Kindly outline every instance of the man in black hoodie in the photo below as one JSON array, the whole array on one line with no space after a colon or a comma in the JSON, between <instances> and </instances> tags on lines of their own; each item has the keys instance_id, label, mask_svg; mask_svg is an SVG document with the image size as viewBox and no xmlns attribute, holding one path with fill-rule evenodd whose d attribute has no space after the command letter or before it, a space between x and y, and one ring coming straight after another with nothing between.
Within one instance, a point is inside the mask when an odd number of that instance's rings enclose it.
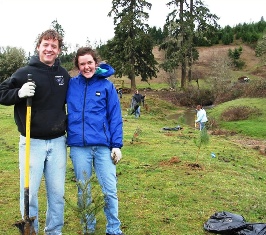
<instances>
[{"instance_id":1,"label":"man in black hoodie","mask_svg":"<svg viewBox=\"0 0 266 235\"><path fill-rule=\"evenodd\" d=\"M20 186L20 208L23 219L24 217L24 180L25 168L26 124L26 103L27 97L32 97L31 120L30 149L29 210L29 216L34 218L34 230L38 234L38 193L42 177L44 175L46 184L47 198L47 205L46 224L44 230L46 235L61 235L64 222L64 189L66 165L66 153L67 155L65 140L66 120L65 101L68 84L70 77L68 73L60 64L58 57L63 45L63 38L54 30L49 29L43 32L39 37L36 47L39 55L31 57L29 64L27 66L20 68L9 78L0 84L0 104L5 105L14 105L14 114L15 122L20 133L19 150ZM33 82L27 81L27 74L32 74Z\"/></svg>"},{"instance_id":2,"label":"man in black hoodie","mask_svg":"<svg viewBox=\"0 0 266 235\"><path fill-rule=\"evenodd\" d=\"M136 88L135 93L132 98L131 104L131 108L132 110L131 114L135 114L136 119L137 118L140 117L140 110L141 102L144 106L144 101L145 95L141 95L137 89Z\"/></svg>"}]
</instances>

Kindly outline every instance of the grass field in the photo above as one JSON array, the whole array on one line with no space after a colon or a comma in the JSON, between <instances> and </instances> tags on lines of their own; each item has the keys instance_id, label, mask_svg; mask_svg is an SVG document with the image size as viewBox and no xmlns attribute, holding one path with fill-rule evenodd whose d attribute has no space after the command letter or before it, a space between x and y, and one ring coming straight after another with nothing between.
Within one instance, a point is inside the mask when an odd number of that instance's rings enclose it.
<instances>
[{"instance_id":1,"label":"grass field","mask_svg":"<svg viewBox=\"0 0 266 235\"><path fill-rule=\"evenodd\" d=\"M124 130L124 146L122 150L123 158L117 166L119 206L119 212L123 232L127 235L159 235L163 234L190 235L209 234L203 230L203 224L214 212L223 210L242 215L250 222L266 222L266 191L265 186L266 174L265 169L266 157L257 150L244 146L233 141L230 135L210 135L210 141L208 145L201 148L198 160L196 156L197 148L193 140L198 137L199 131L176 120L168 120L167 115L182 112L182 108L176 107L155 97L147 97L146 101L147 105L142 111L140 119L136 119L127 112L131 97L129 93L123 97L121 101L123 110ZM11 225L16 221L20 220L19 203L18 141L19 137L13 118L13 107L0 106L0 170L1 174L0 183L0 228L1 234L14 235L19 234L18 229ZM66 204L65 217L64 235L82 234L78 216L70 205ZM71 163L68 158L66 188L66 197L72 204L76 204L76 186ZM46 204L44 182L42 182L39 197L40 203L40 230L44 230ZM98 220L96 234L105 235L105 218L102 212L96 215ZM261 125L265 125L265 118L254 118L253 128L257 128ZM163 127L173 127L180 125L184 128L180 131L162 131ZM218 105L213 111L217 117L221 111ZM265 115L266 110L265 106L258 106ZM215 153L216 157L212 158L211 153ZM236 130L240 125L235 125ZM240 139L245 137L238 135ZM234 101L229 105L234 105Z\"/></svg>"}]
</instances>

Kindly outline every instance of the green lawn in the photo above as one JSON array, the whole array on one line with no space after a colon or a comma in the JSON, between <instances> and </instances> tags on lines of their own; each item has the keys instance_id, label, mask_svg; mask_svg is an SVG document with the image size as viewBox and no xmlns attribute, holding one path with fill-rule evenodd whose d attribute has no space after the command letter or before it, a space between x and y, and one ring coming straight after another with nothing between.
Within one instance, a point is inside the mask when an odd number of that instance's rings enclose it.
<instances>
[{"instance_id":1,"label":"green lawn","mask_svg":"<svg viewBox=\"0 0 266 235\"><path fill-rule=\"evenodd\" d=\"M146 97L147 108L142 108L141 118L136 119L128 114L127 110L132 95L124 95L121 101L123 111L124 129L124 146L122 150L123 158L117 166L119 206L119 211L123 232L127 235L154 235L171 234L182 235L209 234L203 230L203 224L214 212L224 210L242 215L250 222L266 222L265 184L266 176L265 168L266 162L266 157L257 150L245 147L232 141L231 136L210 135L210 141L208 145L201 148L198 160L196 156L197 148L193 140L198 137L199 131L193 128L182 124L183 129L179 131L162 131L163 127L168 126L173 127L179 124L178 120L167 120L167 116L172 113L181 112L183 108L175 107L154 97ZM13 120L13 107L0 106L0 170L1 174L0 183L0 209L1 213L0 224L1 234L18 235L18 229L11 225L16 221L20 220L19 201L18 139L19 135ZM249 123L237 124L222 123L223 128L239 129L246 135L262 137L258 129L263 128L265 138L265 105L261 99L247 100L247 103L253 102L263 111L263 117L251 119ZM70 205L66 203L64 235L82 234L78 216ZM72 204L76 204L76 187L71 163L68 158L66 189L66 197ZM43 181L40 191L40 230L44 229L46 203L45 198L45 190ZM96 215L98 220L96 234L105 235L105 218L103 212ZM209 114L217 116L228 106L241 101L233 101L229 104L223 104L214 108ZM247 129L251 122L256 134ZM139 134L133 138L135 130ZM216 157L212 158L211 153L215 153Z\"/></svg>"},{"instance_id":2,"label":"green lawn","mask_svg":"<svg viewBox=\"0 0 266 235\"><path fill-rule=\"evenodd\" d=\"M218 120L221 127L230 130L236 131L246 136L249 136L257 138L266 139L266 107L265 98L242 98L239 99L223 103L208 112L210 116ZM247 107L254 108L260 111L260 115L254 115L249 118L245 120L235 121L221 121L220 119L221 113L232 107Z\"/></svg>"}]
</instances>

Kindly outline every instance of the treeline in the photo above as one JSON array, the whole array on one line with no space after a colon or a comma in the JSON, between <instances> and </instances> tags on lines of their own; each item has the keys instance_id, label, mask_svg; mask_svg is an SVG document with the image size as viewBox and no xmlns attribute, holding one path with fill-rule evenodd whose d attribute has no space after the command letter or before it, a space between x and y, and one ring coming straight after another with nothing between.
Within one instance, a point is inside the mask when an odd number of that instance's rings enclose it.
<instances>
[{"instance_id":1,"label":"treeline","mask_svg":"<svg viewBox=\"0 0 266 235\"><path fill-rule=\"evenodd\" d=\"M238 24L232 27L228 25L223 28L219 27L215 31L208 35L207 34L208 38L194 38L193 43L196 47L205 46L212 46L218 44L228 45L232 43L236 40L240 40L244 43L249 45L255 49L259 40L263 38L263 35L266 31L266 22L262 17L260 21L256 23L248 23ZM162 44L168 36L167 26L162 29L159 27L154 26L149 28L148 33L152 40L154 46L158 46ZM62 54L60 57L61 61L65 67L70 71L73 67L73 59L76 53L72 52L70 53ZM96 49L104 61L104 52L106 49L106 44L97 45L95 49Z\"/></svg>"},{"instance_id":2,"label":"treeline","mask_svg":"<svg viewBox=\"0 0 266 235\"><path fill-rule=\"evenodd\" d=\"M234 40L240 40L244 43L247 43L255 49L258 56L265 52L265 48L261 44L258 46L257 44L259 40L263 39L263 34L265 34L266 28L266 23L262 17L260 21L256 23L248 23L238 24L232 27L228 25L223 28L219 27L217 29L213 29L212 33L203 37L193 37L193 44L198 47L203 46L210 46L221 43L225 45L228 45L234 42ZM0 82L11 76L11 74L15 72L17 68L25 65L28 61L30 55L26 56L25 52L22 48L6 47L0 47ZM147 35L152 39L153 46L160 45L166 40L169 34L166 26L163 29L155 27L149 27ZM68 53L66 49L63 54L60 55L60 59L63 65L66 69L70 71L73 67L73 60L76 52L72 52ZM96 45L96 49L104 61L104 56L106 49L106 44Z\"/></svg>"},{"instance_id":3,"label":"treeline","mask_svg":"<svg viewBox=\"0 0 266 235\"><path fill-rule=\"evenodd\" d=\"M256 23L248 23L238 24L232 27L228 25L223 28L219 27L216 30L211 33L213 34L205 35L209 38L204 38L199 40L198 38L194 38L193 43L197 46L210 46L221 43L221 44L228 45L234 42L234 40L240 40L245 43L255 46L259 39L261 39L263 35L266 31L266 22L262 16L260 21ZM162 29L154 26L149 29L149 33L152 38L154 45L159 45L164 42L168 35L167 28Z\"/></svg>"}]
</instances>

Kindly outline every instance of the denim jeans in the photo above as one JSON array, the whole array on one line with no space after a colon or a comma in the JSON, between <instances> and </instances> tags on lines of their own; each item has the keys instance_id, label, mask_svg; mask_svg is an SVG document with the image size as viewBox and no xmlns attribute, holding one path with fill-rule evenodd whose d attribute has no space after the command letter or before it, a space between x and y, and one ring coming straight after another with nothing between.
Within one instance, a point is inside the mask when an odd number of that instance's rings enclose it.
<instances>
[{"instance_id":1,"label":"denim jeans","mask_svg":"<svg viewBox=\"0 0 266 235\"><path fill-rule=\"evenodd\" d=\"M135 117L138 118L140 117L140 111L141 107L140 106L136 109L135 113Z\"/></svg>"},{"instance_id":2,"label":"denim jeans","mask_svg":"<svg viewBox=\"0 0 266 235\"><path fill-rule=\"evenodd\" d=\"M199 125L200 130L202 130L205 126L205 122L200 122Z\"/></svg>"},{"instance_id":3,"label":"denim jeans","mask_svg":"<svg viewBox=\"0 0 266 235\"><path fill-rule=\"evenodd\" d=\"M72 161L76 178L80 183L84 183L87 180L91 178L92 174L92 167L94 167L95 172L103 193L105 202L104 211L107 221L106 229L106 233L113 234L118 234L122 233L120 229L120 221L118 218L118 205L117 188L116 167L113 163L111 157L111 152L109 148L104 146L89 146L87 147L70 147L70 157ZM87 226L92 233L95 229L96 220L94 217L94 220L90 220L90 222ZM82 197L81 196L82 192L78 187L78 198ZM88 195L90 195L90 187L88 190ZM91 199L88 199L88 203L89 203Z\"/></svg>"},{"instance_id":4,"label":"denim jeans","mask_svg":"<svg viewBox=\"0 0 266 235\"><path fill-rule=\"evenodd\" d=\"M46 187L47 199L46 224L45 229L45 234L50 235L60 235L64 221L64 190L66 167L66 140L65 136L49 140L34 139L30 139L30 154L29 199L29 217L36 217L34 221L34 227L36 234L39 230L38 215L38 193L42 177L44 175ZM25 156L26 138L20 135L19 150L20 185L20 210L23 219L24 217L24 183L25 161Z\"/></svg>"}]
</instances>

